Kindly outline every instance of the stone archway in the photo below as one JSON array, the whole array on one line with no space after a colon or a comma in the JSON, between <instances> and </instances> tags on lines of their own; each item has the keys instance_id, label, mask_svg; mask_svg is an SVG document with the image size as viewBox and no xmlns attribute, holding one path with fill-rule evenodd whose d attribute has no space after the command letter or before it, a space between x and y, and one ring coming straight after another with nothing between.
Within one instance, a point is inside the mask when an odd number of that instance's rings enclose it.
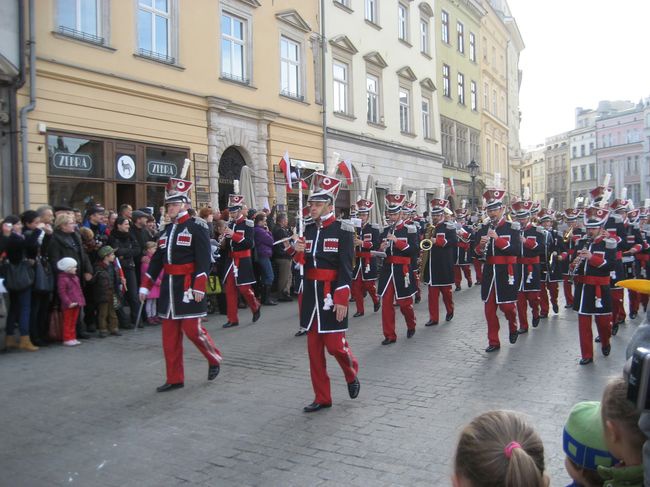
<instances>
[{"instance_id":1,"label":"stone archway","mask_svg":"<svg viewBox=\"0 0 650 487\"><path fill-rule=\"evenodd\" d=\"M219 198L218 202L220 210L227 207L228 195L232 193L234 188L233 181L240 178L241 170L246 164L245 160L240 149L234 146L230 146L223 152L219 161L218 170L218 190Z\"/></svg>"}]
</instances>

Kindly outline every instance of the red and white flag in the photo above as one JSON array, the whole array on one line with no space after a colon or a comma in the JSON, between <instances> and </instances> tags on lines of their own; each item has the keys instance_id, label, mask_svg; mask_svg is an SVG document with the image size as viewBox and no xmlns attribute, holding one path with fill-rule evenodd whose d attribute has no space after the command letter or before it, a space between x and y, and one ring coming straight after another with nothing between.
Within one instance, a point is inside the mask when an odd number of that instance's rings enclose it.
<instances>
[{"instance_id":1,"label":"red and white flag","mask_svg":"<svg viewBox=\"0 0 650 487\"><path fill-rule=\"evenodd\" d=\"M338 165L338 169L343 176L344 176L346 180L348 185L352 185L353 181L352 170L352 166L350 160L341 160Z\"/></svg>"},{"instance_id":2,"label":"red and white flag","mask_svg":"<svg viewBox=\"0 0 650 487\"><path fill-rule=\"evenodd\" d=\"M286 186L287 191L291 191L292 187L292 182L290 162L288 151L285 151L284 155L279 163L279 167L283 174L285 178Z\"/></svg>"},{"instance_id":3,"label":"red and white flag","mask_svg":"<svg viewBox=\"0 0 650 487\"><path fill-rule=\"evenodd\" d=\"M453 178L450 177L449 179L450 193L451 195L455 195L456 194L455 189L454 182Z\"/></svg>"}]
</instances>

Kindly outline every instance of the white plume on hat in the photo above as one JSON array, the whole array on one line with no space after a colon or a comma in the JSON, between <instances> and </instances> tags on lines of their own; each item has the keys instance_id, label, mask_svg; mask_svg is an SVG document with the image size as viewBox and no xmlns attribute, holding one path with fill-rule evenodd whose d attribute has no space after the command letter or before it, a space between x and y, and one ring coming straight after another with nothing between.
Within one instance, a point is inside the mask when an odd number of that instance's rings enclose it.
<instances>
[{"instance_id":1,"label":"white plume on hat","mask_svg":"<svg viewBox=\"0 0 650 487\"><path fill-rule=\"evenodd\" d=\"M548 209L551 210L553 209L554 202L554 198L552 197L551 197L548 204Z\"/></svg>"},{"instance_id":2,"label":"white plume on hat","mask_svg":"<svg viewBox=\"0 0 650 487\"><path fill-rule=\"evenodd\" d=\"M399 194L401 191L402 185L402 181L403 181L402 177L398 177L395 182L392 189L392 193L397 194Z\"/></svg>"},{"instance_id":3,"label":"white plume on hat","mask_svg":"<svg viewBox=\"0 0 650 487\"><path fill-rule=\"evenodd\" d=\"M78 266L77 262L74 258L68 257L64 257L57 262L57 266L58 270L62 272L66 272L69 270Z\"/></svg>"}]
</instances>

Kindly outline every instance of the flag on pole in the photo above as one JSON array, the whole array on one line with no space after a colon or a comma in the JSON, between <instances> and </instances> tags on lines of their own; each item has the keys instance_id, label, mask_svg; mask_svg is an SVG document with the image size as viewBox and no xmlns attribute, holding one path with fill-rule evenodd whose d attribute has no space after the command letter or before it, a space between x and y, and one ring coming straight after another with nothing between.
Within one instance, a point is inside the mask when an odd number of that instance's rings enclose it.
<instances>
[{"instance_id":1,"label":"flag on pole","mask_svg":"<svg viewBox=\"0 0 650 487\"><path fill-rule=\"evenodd\" d=\"M292 187L292 179L291 174L290 161L288 151L285 151L284 155L279 163L279 167L283 174L285 178L286 186L287 191L291 191Z\"/></svg>"},{"instance_id":2,"label":"flag on pole","mask_svg":"<svg viewBox=\"0 0 650 487\"><path fill-rule=\"evenodd\" d=\"M341 160L338 164L338 169L343 176L344 176L346 180L348 185L352 185L353 181L352 170L352 166L350 160Z\"/></svg>"},{"instance_id":3,"label":"flag on pole","mask_svg":"<svg viewBox=\"0 0 650 487\"><path fill-rule=\"evenodd\" d=\"M450 193L451 195L455 195L456 194L455 189L454 182L453 178L450 177L449 179Z\"/></svg>"}]
</instances>

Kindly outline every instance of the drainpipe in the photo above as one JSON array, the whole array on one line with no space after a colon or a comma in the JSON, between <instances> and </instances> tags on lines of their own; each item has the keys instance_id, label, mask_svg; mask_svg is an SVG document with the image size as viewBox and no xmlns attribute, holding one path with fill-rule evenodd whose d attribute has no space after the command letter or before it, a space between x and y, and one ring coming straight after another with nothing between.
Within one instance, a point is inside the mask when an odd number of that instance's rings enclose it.
<instances>
[{"instance_id":1,"label":"drainpipe","mask_svg":"<svg viewBox=\"0 0 650 487\"><path fill-rule=\"evenodd\" d=\"M323 168L323 172L327 174L327 142L328 144L327 127L326 78L326 47L325 24L325 0L321 0L320 5L321 23L320 27L321 33L321 90L322 112L323 144L322 150Z\"/></svg>"},{"instance_id":2,"label":"drainpipe","mask_svg":"<svg viewBox=\"0 0 650 487\"><path fill-rule=\"evenodd\" d=\"M29 0L29 37L28 41L29 49L29 104L21 108L20 113L20 125L22 149L23 194L23 207L26 211L30 207L29 190L29 171L28 148L29 139L28 137L27 114L35 109L36 104L35 95L35 70L36 72L35 60L36 56L35 51L35 27L34 0Z\"/></svg>"}]
</instances>

